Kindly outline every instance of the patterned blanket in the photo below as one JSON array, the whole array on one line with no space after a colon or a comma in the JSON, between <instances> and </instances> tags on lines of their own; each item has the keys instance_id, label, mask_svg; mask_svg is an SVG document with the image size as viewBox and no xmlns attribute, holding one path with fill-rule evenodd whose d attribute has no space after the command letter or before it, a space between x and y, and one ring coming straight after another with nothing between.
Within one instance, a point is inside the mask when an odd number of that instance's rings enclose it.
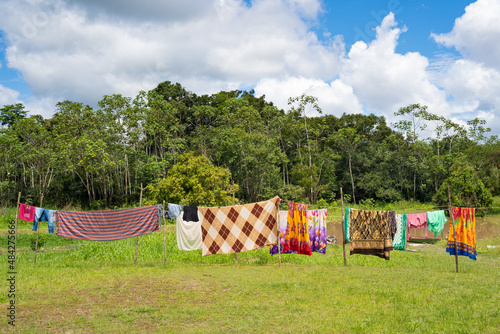
<instances>
[{"instance_id":1,"label":"patterned blanket","mask_svg":"<svg viewBox=\"0 0 500 334\"><path fill-rule=\"evenodd\" d=\"M393 240L393 249L396 250L406 250L406 244L407 222L407 218L406 214L396 214L396 218L397 228L396 233Z\"/></svg>"},{"instance_id":2,"label":"patterned blanket","mask_svg":"<svg viewBox=\"0 0 500 334\"><path fill-rule=\"evenodd\" d=\"M160 214L160 208L157 204L152 206L129 209L109 210L82 212L84 211L57 211L56 215L57 225L57 235L66 238L89 240L98 240L103 241L123 239L143 235L158 230Z\"/></svg>"},{"instance_id":3,"label":"patterned blanket","mask_svg":"<svg viewBox=\"0 0 500 334\"><path fill-rule=\"evenodd\" d=\"M201 227L202 235L202 255L221 254L226 254L238 252L243 252L268 246L277 242L278 221L276 220L278 212L279 197L276 197L271 200L243 205L223 207L199 207L198 209L202 217Z\"/></svg>"},{"instance_id":4,"label":"patterned blanket","mask_svg":"<svg viewBox=\"0 0 500 334\"><path fill-rule=\"evenodd\" d=\"M283 253L292 253L303 254L311 256L312 254L309 236L309 223L307 215L308 205L299 203L289 202L288 204L289 208L287 218L287 228L285 236L285 245L284 243Z\"/></svg>"},{"instance_id":5,"label":"patterned blanket","mask_svg":"<svg viewBox=\"0 0 500 334\"><path fill-rule=\"evenodd\" d=\"M476 243L475 220L475 208L465 208L453 207L452 209L455 226L457 254L470 257L471 259L476 260ZM455 255L455 244L453 234L453 228L451 224L450 225L449 233L446 251L451 255Z\"/></svg>"},{"instance_id":6,"label":"patterned blanket","mask_svg":"<svg viewBox=\"0 0 500 334\"><path fill-rule=\"evenodd\" d=\"M390 260L390 251L393 249L392 244L391 229L389 215L389 211L350 210L349 214L351 246L350 254L366 254L373 255Z\"/></svg>"}]
</instances>

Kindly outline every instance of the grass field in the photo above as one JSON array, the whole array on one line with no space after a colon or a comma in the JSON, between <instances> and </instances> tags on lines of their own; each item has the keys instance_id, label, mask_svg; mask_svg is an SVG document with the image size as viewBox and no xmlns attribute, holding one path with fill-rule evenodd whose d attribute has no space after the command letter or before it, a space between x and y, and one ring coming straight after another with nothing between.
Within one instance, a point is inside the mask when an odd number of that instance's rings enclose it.
<instances>
[{"instance_id":1,"label":"grass field","mask_svg":"<svg viewBox=\"0 0 500 334\"><path fill-rule=\"evenodd\" d=\"M239 254L237 265L232 254L201 257L201 251L183 252L177 250L173 226L167 226L167 264L163 265L163 235L161 231L140 237L138 263L134 265L135 239L106 242L76 241L47 234L47 242L37 256L37 266L33 265L33 253L29 247L30 223L20 223L19 227L16 284L16 330L7 324L8 318L4 316L0 328L1 332L32 333L152 332L171 333L451 333L500 333L500 237L477 241L478 261L459 256L460 274L455 274L455 260L445 252L445 240L432 245L409 246L410 251L393 251L389 262L373 256L347 255L348 267L343 266L342 246L329 245L326 255L316 254L312 256L282 255L282 266L278 266L278 257L269 255L268 248ZM0 271L8 273L6 215L0 222ZM7 281L3 280L0 293L0 307L6 314L9 301Z\"/></svg>"}]
</instances>

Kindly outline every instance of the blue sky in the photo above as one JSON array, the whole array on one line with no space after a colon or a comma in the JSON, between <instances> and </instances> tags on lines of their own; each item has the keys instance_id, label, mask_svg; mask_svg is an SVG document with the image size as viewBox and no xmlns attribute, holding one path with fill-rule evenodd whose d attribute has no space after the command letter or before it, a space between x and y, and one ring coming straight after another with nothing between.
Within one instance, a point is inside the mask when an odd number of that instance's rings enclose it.
<instances>
[{"instance_id":1,"label":"blue sky","mask_svg":"<svg viewBox=\"0 0 500 334\"><path fill-rule=\"evenodd\" d=\"M68 99L96 106L102 96L117 93L133 97L141 90L148 90L165 80L181 83L185 88L198 94L208 94L223 90L254 88L257 95L264 95L281 108L287 109L287 98L305 93L318 97L324 113L340 116L344 113L372 113L386 116L390 123L396 110L413 102L429 105L429 111L461 123L476 117L485 119L495 134L500 134L500 24L500 0L456 1L378 0L327 1L313 0L192 0L174 1L152 0L139 1L133 0L3 0L0 13L0 105L23 102L31 112L49 117L55 112L55 103Z\"/></svg>"}]
</instances>

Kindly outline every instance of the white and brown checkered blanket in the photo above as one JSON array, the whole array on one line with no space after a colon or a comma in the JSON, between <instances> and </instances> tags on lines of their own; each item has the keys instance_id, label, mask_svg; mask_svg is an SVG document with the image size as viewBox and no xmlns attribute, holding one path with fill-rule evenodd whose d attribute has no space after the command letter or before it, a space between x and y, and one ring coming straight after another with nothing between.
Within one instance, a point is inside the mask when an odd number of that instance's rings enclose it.
<instances>
[{"instance_id":1,"label":"white and brown checkered blanket","mask_svg":"<svg viewBox=\"0 0 500 334\"><path fill-rule=\"evenodd\" d=\"M277 242L277 234L278 228L276 220L280 198L276 197L271 200L260 202L242 205L223 207L199 207L198 209L202 217L201 227L202 233L202 255L221 254L226 254L251 250L268 246Z\"/></svg>"}]
</instances>

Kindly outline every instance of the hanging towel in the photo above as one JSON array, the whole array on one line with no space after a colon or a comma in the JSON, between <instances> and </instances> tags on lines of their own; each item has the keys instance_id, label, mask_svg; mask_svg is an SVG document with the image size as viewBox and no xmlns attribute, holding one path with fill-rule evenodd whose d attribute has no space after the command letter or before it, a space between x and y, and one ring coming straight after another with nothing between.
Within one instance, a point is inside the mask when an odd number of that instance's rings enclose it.
<instances>
[{"instance_id":1,"label":"hanging towel","mask_svg":"<svg viewBox=\"0 0 500 334\"><path fill-rule=\"evenodd\" d=\"M20 208L18 218L25 221L32 222L34 221L35 215L35 207L21 203L20 204Z\"/></svg>"},{"instance_id":2,"label":"hanging towel","mask_svg":"<svg viewBox=\"0 0 500 334\"><path fill-rule=\"evenodd\" d=\"M407 215L405 214L396 214L397 230L395 236L393 240L393 249L396 250L406 250L406 244L407 222Z\"/></svg>"},{"instance_id":3,"label":"hanging towel","mask_svg":"<svg viewBox=\"0 0 500 334\"><path fill-rule=\"evenodd\" d=\"M198 214L198 207L188 206L184 206L183 219L183 220L188 221L197 222L199 221Z\"/></svg>"},{"instance_id":4,"label":"hanging towel","mask_svg":"<svg viewBox=\"0 0 500 334\"><path fill-rule=\"evenodd\" d=\"M350 254L362 254L373 255L384 258L389 261L390 257L390 252L392 249L393 251L389 216L389 211L350 210L350 218L349 216L350 225L351 247Z\"/></svg>"},{"instance_id":5,"label":"hanging towel","mask_svg":"<svg viewBox=\"0 0 500 334\"><path fill-rule=\"evenodd\" d=\"M277 220L278 206L280 199L277 196L271 200L249 204L223 207L199 207L202 219L201 225L202 237L202 255L219 254L224 254L247 251L268 246L277 242ZM184 212L184 219L186 219Z\"/></svg>"},{"instance_id":6,"label":"hanging towel","mask_svg":"<svg viewBox=\"0 0 500 334\"><path fill-rule=\"evenodd\" d=\"M326 254L327 240L327 229L326 222L328 211L327 209L318 209L316 210L308 210L307 213L309 233L309 239L311 247L311 251Z\"/></svg>"},{"instance_id":7,"label":"hanging towel","mask_svg":"<svg viewBox=\"0 0 500 334\"><path fill-rule=\"evenodd\" d=\"M201 217L201 213L199 219L197 222L187 221L183 220L183 215L182 213L176 217L176 229L177 245L179 250L184 251L188 251L200 249L202 248Z\"/></svg>"},{"instance_id":8,"label":"hanging towel","mask_svg":"<svg viewBox=\"0 0 500 334\"><path fill-rule=\"evenodd\" d=\"M86 212L80 211L57 211L56 216L58 227L56 234L60 237L87 240L100 240L102 241L123 239L143 235L158 230L161 207L158 205L152 206L129 209L107 210Z\"/></svg>"},{"instance_id":9,"label":"hanging towel","mask_svg":"<svg viewBox=\"0 0 500 334\"><path fill-rule=\"evenodd\" d=\"M345 209L344 220L344 226L345 240L346 238L345 243L348 244L350 243L350 239L349 220L349 212L350 208L346 207Z\"/></svg>"},{"instance_id":10,"label":"hanging towel","mask_svg":"<svg viewBox=\"0 0 500 334\"><path fill-rule=\"evenodd\" d=\"M287 219L288 211L283 210L279 210L279 229L280 237L279 235L280 240L279 245L280 243L280 251L278 251L278 246L276 245L271 245L270 248L270 254L273 255L278 254L279 252L283 253L283 249L285 242L285 237L287 225Z\"/></svg>"},{"instance_id":11,"label":"hanging towel","mask_svg":"<svg viewBox=\"0 0 500 334\"><path fill-rule=\"evenodd\" d=\"M427 214L425 213L419 213L417 214L407 214L407 225L408 223L407 232L407 241L409 240L410 234L410 229L423 228L425 228L425 235L427 238Z\"/></svg>"},{"instance_id":12,"label":"hanging towel","mask_svg":"<svg viewBox=\"0 0 500 334\"><path fill-rule=\"evenodd\" d=\"M287 219L287 228L285 236L285 243L283 251L285 253L295 253L299 254L312 255L311 247L309 237L309 226L307 216L308 205L304 204L289 202L289 207Z\"/></svg>"},{"instance_id":13,"label":"hanging towel","mask_svg":"<svg viewBox=\"0 0 500 334\"><path fill-rule=\"evenodd\" d=\"M167 207L168 209L165 213L165 218L170 219L174 219L178 217L181 213L183 209L183 206L181 205L176 204L168 203Z\"/></svg>"},{"instance_id":14,"label":"hanging towel","mask_svg":"<svg viewBox=\"0 0 500 334\"><path fill-rule=\"evenodd\" d=\"M458 255L467 256L476 261L476 243L475 220L475 208L457 208L453 207L453 213L460 211L459 218L455 220L456 246ZM451 255L455 255L455 244L453 234L453 226L450 224L448 240L446 251Z\"/></svg>"},{"instance_id":15,"label":"hanging towel","mask_svg":"<svg viewBox=\"0 0 500 334\"><path fill-rule=\"evenodd\" d=\"M35 216L32 228L33 231L37 231L39 221L40 222L48 222L48 229L49 233L54 233L55 220L56 214L56 212L58 211L41 208L36 207L35 210Z\"/></svg>"},{"instance_id":16,"label":"hanging towel","mask_svg":"<svg viewBox=\"0 0 500 334\"><path fill-rule=\"evenodd\" d=\"M438 237L441 233L444 228L445 222L446 224L446 219L444 210L438 210L440 211L427 212L427 230L433 232L434 232L434 237Z\"/></svg>"}]
</instances>

